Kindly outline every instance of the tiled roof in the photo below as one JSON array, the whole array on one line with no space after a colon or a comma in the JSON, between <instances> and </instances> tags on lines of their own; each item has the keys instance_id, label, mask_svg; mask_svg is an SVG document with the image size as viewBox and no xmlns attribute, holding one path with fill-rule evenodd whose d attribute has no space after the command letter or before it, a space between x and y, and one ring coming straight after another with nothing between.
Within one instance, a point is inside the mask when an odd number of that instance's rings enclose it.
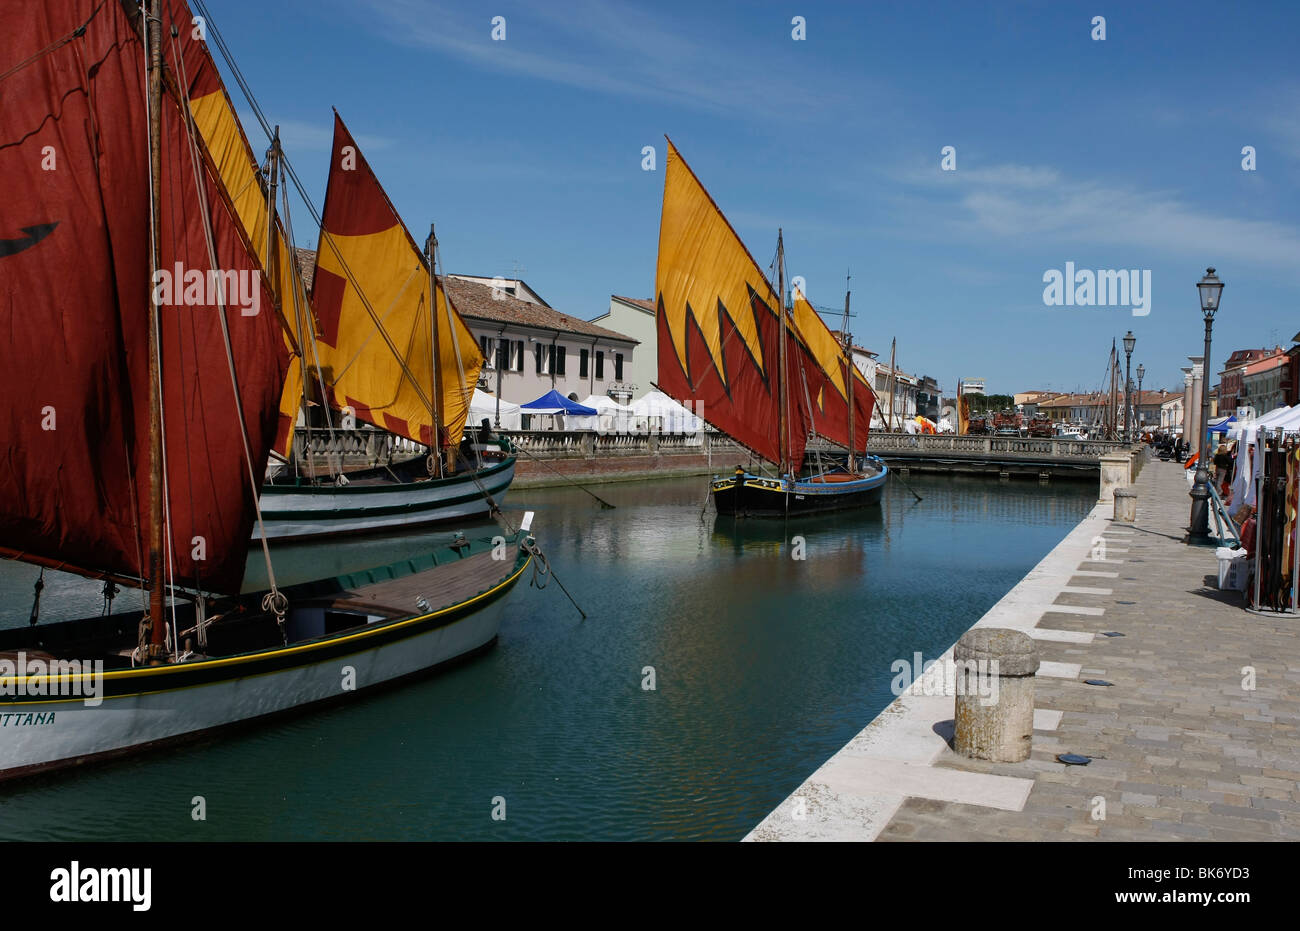
<instances>
[{"instance_id":1,"label":"tiled roof","mask_svg":"<svg viewBox=\"0 0 1300 931\"><path fill-rule=\"evenodd\" d=\"M302 248L297 248L295 251L301 274L304 282L304 286L310 291L312 285L316 263L316 251Z\"/></svg>"},{"instance_id":2,"label":"tiled roof","mask_svg":"<svg viewBox=\"0 0 1300 931\"><path fill-rule=\"evenodd\" d=\"M443 283L455 307L463 317L512 324L546 330L554 330L636 344L638 340L544 306L520 300L486 285L444 276Z\"/></svg>"},{"instance_id":3,"label":"tiled roof","mask_svg":"<svg viewBox=\"0 0 1300 931\"><path fill-rule=\"evenodd\" d=\"M1038 400L1037 405L1041 408L1050 408L1105 405L1108 401L1109 392L1086 394L1065 394ZM1175 396L1167 391L1162 397L1160 390L1144 389L1140 392L1133 392L1133 402L1138 406L1154 405ZM1123 389L1117 389L1117 396L1121 405L1123 402ZM1182 396L1180 391L1177 396Z\"/></svg>"},{"instance_id":4,"label":"tiled roof","mask_svg":"<svg viewBox=\"0 0 1300 931\"><path fill-rule=\"evenodd\" d=\"M605 338L635 344L639 341L575 317L563 314L547 306L520 300L502 292L493 293L494 289L487 285L445 276L441 279L455 307L463 317L502 322L531 327ZM297 257L305 283L310 288L316 264L316 251L298 248ZM650 303L632 300L635 303Z\"/></svg>"},{"instance_id":5,"label":"tiled roof","mask_svg":"<svg viewBox=\"0 0 1300 931\"><path fill-rule=\"evenodd\" d=\"M652 300L646 299L638 299L624 296L612 295L613 298L628 304L637 306L653 314L656 312L656 305Z\"/></svg>"}]
</instances>

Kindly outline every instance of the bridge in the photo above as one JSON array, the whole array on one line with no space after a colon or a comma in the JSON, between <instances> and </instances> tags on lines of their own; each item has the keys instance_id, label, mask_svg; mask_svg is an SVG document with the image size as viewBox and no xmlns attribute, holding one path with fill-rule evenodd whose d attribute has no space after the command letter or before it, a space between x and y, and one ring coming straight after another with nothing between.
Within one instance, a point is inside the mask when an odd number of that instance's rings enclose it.
<instances>
[{"instance_id":1,"label":"bridge","mask_svg":"<svg viewBox=\"0 0 1300 931\"><path fill-rule=\"evenodd\" d=\"M1034 438L1015 436L970 436L895 433L873 430L868 438L868 451L901 471L984 474L997 474L1001 476L1030 476L1042 479L1056 477L1096 480L1100 470L1102 456L1128 455L1130 447L1122 442L1052 438ZM814 447L823 452L834 451L828 443Z\"/></svg>"},{"instance_id":2,"label":"bridge","mask_svg":"<svg viewBox=\"0 0 1300 931\"><path fill-rule=\"evenodd\" d=\"M593 431L505 431L519 451L518 473L521 479L531 473L583 475L596 480L717 472L740 463L752 467L759 465L749 451L711 430L695 434L626 433L600 433ZM1010 436L968 436L909 434L872 430L867 449L901 472L925 472L1097 480L1103 456L1126 455L1130 450L1123 442ZM427 454L425 446L367 427L354 430L298 429L299 469L326 472L330 462L351 468L388 463ZM815 438L807 446L808 454L842 458L843 448Z\"/></svg>"}]
</instances>

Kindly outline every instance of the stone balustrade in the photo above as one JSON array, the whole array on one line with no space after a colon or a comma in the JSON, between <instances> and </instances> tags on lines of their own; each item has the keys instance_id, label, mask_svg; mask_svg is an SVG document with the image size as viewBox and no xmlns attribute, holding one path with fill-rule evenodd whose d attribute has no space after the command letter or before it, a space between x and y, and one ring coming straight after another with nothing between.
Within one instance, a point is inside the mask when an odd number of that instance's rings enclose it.
<instances>
[{"instance_id":1,"label":"stone balustrade","mask_svg":"<svg viewBox=\"0 0 1300 931\"><path fill-rule=\"evenodd\" d=\"M980 455L1036 456L1055 459L1093 459L1128 448L1124 443L1107 441L986 435L982 436L943 434L917 434L895 433L873 430L868 438L868 449L870 453L883 454L899 451L914 455L949 453Z\"/></svg>"}]
</instances>

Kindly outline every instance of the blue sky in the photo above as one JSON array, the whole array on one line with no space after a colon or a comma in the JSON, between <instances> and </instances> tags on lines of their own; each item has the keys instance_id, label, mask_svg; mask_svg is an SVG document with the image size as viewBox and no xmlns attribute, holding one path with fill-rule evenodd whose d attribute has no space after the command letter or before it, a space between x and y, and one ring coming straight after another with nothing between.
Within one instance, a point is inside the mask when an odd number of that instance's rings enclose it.
<instances>
[{"instance_id":1,"label":"blue sky","mask_svg":"<svg viewBox=\"0 0 1300 931\"><path fill-rule=\"evenodd\" d=\"M774 254L777 227L784 227L788 274L803 276L814 304L842 307L846 270L852 270L855 339L885 356L897 336L900 367L936 377L948 392L960 376L984 376L990 391L1093 389L1100 384L1111 339L1133 329L1148 388L1181 387L1179 367L1202 347L1195 281L1213 264L1226 283L1213 352L1290 341L1300 327L1300 4L1288 2L765 3L594 2L448 3L404 0L208 1L212 14L268 117L281 125L285 149L319 206L327 170L332 105L338 108L418 241L435 221L448 271L509 276L514 266L555 307L589 319L607 309L610 293L651 297L662 191L663 135L669 134L762 265ZM1070 261L1079 269L1142 269L1152 274L1151 314L1137 318L1125 307L1045 307L1043 274ZM294 217L301 246L316 246L302 211ZM641 170L644 145L656 146L660 171ZM956 171L940 170L943 146L956 147ZM493 16L506 17L506 41L491 40ZM1243 171L1241 149L1255 146L1257 170ZM791 39L796 15L806 18L806 40ZM1105 41L1090 38L1098 15L1106 19Z\"/></svg>"}]
</instances>

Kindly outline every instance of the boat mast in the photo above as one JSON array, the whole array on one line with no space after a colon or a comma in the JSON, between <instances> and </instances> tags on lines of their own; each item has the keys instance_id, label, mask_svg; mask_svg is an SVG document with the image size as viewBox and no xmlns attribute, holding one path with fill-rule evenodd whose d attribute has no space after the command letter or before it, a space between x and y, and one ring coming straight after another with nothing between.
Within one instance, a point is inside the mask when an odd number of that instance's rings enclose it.
<instances>
[{"instance_id":1,"label":"boat mast","mask_svg":"<svg viewBox=\"0 0 1300 931\"><path fill-rule=\"evenodd\" d=\"M850 303L850 291L847 286L851 276L846 273L846 293L842 337L844 347L846 368L848 415L848 471L852 474L855 470L855 429L854 366L852 356L852 344L849 331Z\"/></svg>"},{"instance_id":2,"label":"boat mast","mask_svg":"<svg viewBox=\"0 0 1300 931\"><path fill-rule=\"evenodd\" d=\"M1116 439L1117 414L1116 407L1116 378L1117 360L1116 345L1113 337L1110 358L1110 393L1107 411L1108 439Z\"/></svg>"},{"instance_id":3,"label":"boat mast","mask_svg":"<svg viewBox=\"0 0 1300 931\"><path fill-rule=\"evenodd\" d=\"M277 124L267 156L268 201L265 262L269 286L284 310L287 298L292 298L294 307L294 325L299 351L299 364L301 384L301 396L300 407L307 432L306 450L308 467L313 480L316 476L310 438L311 430L309 397L310 383L308 377L305 342L301 315L296 295L285 295L279 292L281 284L279 238L277 234L277 195L282 167L282 151ZM295 444L297 422L291 425L288 451L296 475L300 456ZM297 261L295 255L283 257L288 261ZM290 275L290 282L296 281L295 276Z\"/></svg>"},{"instance_id":4,"label":"boat mast","mask_svg":"<svg viewBox=\"0 0 1300 931\"><path fill-rule=\"evenodd\" d=\"M786 356L785 289L783 241L782 231L779 227L777 252L779 299L779 311L778 315L779 335L779 450L780 462L778 466L779 474L784 475L787 470L789 449L788 444Z\"/></svg>"},{"instance_id":5,"label":"boat mast","mask_svg":"<svg viewBox=\"0 0 1300 931\"><path fill-rule=\"evenodd\" d=\"M437 242L434 226L431 222L429 236L425 244L425 254L428 261L429 279L429 316L431 331L431 362L433 374L433 398L430 406L433 424L432 455L436 464L436 471L439 478L443 476L441 405L443 397L441 368L440 364L435 261Z\"/></svg>"},{"instance_id":6,"label":"boat mast","mask_svg":"<svg viewBox=\"0 0 1300 931\"><path fill-rule=\"evenodd\" d=\"M890 382L889 403L887 414L889 418L887 425L887 429L891 431L893 430L892 420L894 412L895 403L896 373L896 337L891 342Z\"/></svg>"},{"instance_id":7,"label":"boat mast","mask_svg":"<svg viewBox=\"0 0 1300 931\"><path fill-rule=\"evenodd\" d=\"M159 332L161 311L158 302L158 289L152 287L148 315L149 342L148 361L149 383L150 477L150 519L148 549L149 634L148 663L160 666L165 649L164 576L164 522L160 339ZM148 106L151 183L151 278L161 265L161 126L162 78L161 0L151 0L143 31L149 54Z\"/></svg>"}]
</instances>

